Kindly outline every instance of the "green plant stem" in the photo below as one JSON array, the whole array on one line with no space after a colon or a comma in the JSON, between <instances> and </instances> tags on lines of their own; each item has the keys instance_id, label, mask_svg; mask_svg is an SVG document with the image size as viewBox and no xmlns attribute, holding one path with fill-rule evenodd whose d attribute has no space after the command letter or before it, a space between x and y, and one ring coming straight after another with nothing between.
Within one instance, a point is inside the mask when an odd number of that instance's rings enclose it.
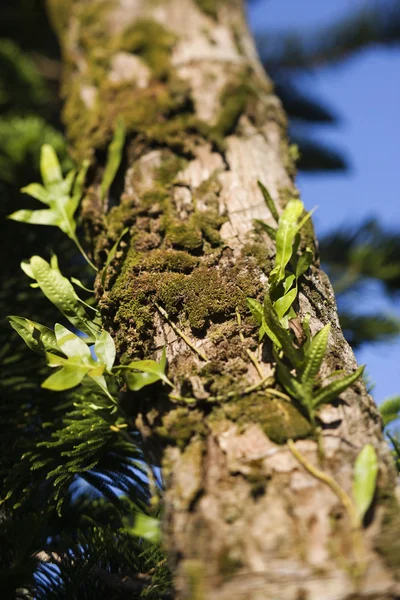
<instances>
[{"instance_id":1,"label":"green plant stem","mask_svg":"<svg viewBox=\"0 0 400 600\"><path fill-rule=\"evenodd\" d=\"M96 266L94 264L89 258L81 245L77 237L74 235L72 238L82 255L85 259L88 264L97 272L98 270Z\"/></svg>"},{"instance_id":2,"label":"green plant stem","mask_svg":"<svg viewBox=\"0 0 400 600\"><path fill-rule=\"evenodd\" d=\"M354 577L359 582L365 572L367 565L367 556L362 534L362 523L359 518L358 513L351 498L347 493L337 482L334 478L319 469L310 463L298 450L293 440L289 439L287 443L290 451L302 466L313 476L327 485L337 497L344 507L347 513L351 527L351 535L354 559L355 560L354 571Z\"/></svg>"},{"instance_id":3,"label":"green plant stem","mask_svg":"<svg viewBox=\"0 0 400 600\"><path fill-rule=\"evenodd\" d=\"M162 307L155 303L156 308L160 313L167 321L171 327L188 346L191 350L197 354L200 358L206 362L209 360L206 355L194 345L188 337L172 322L168 314Z\"/></svg>"}]
</instances>

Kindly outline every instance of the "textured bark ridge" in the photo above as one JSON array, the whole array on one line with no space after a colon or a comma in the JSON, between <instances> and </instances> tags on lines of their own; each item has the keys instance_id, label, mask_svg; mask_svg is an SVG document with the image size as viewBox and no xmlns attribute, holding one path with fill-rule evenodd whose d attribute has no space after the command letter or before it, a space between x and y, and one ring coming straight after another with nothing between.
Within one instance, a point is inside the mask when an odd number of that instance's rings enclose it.
<instances>
[{"instance_id":1,"label":"textured bark ridge","mask_svg":"<svg viewBox=\"0 0 400 600\"><path fill-rule=\"evenodd\" d=\"M62 44L65 66L65 122L75 158L92 158L91 181L83 207L83 218L96 262L101 267L108 251L126 225L130 229L107 273L105 284L97 280L97 294L105 324L114 336L121 360L158 356L166 344L169 363L168 375L175 384L172 399L162 387L124 400L124 407L142 432L150 460L162 462L166 479L164 535L179 598L198 600L274 600L394 599L400 595L400 526L394 474L376 408L360 382L319 413L326 456L321 466L310 424L293 404L256 385L273 372L271 346L257 347L257 329L245 305L248 296L262 300L264 286L274 258L274 245L254 225L254 217L273 224L256 182L262 180L281 209L297 193L293 183L294 168L285 132L285 115L258 60L239 0L49 0L50 11ZM347 514L331 489L304 470L286 446L290 437L308 460L332 476L351 494L353 464L359 451L367 442L374 444L380 459L378 489L362 533L368 565L364 577L356 581L352 540ZM339 328L334 297L328 280L316 262L303 281L296 310L301 317L310 312L312 333L331 322L329 350L321 376L343 367L350 373L356 361ZM99 184L107 147L118 117L123 116L128 133L124 162L108 198L101 202ZM303 230L301 245L315 244L311 225ZM249 349L261 359L258 370L249 357Z\"/></svg>"}]
</instances>

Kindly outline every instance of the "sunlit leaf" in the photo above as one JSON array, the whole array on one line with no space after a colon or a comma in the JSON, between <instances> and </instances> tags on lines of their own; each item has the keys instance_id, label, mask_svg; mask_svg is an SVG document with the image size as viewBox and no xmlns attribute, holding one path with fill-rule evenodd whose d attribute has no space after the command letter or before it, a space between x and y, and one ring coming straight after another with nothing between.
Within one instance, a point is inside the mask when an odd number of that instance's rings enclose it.
<instances>
[{"instance_id":1,"label":"sunlit leaf","mask_svg":"<svg viewBox=\"0 0 400 600\"><path fill-rule=\"evenodd\" d=\"M22 338L30 349L38 353L43 354L47 351L59 353L60 350L57 344L55 333L49 328L34 321L22 317L14 316L9 316L8 319L11 325Z\"/></svg>"},{"instance_id":2,"label":"sunlit leaf","mask_svg":"<svg viewBox=\"0 0 400 600\"><path fill-rule=\"evenodd\" d=\"M73 388L80 384L87 373L89 367L86 367L74 365L68 366L66 365L48 377L41 385L41 387L47 389L55 391L61 391Z\"/></svg>"},{"instance_id":3,"label":"sunlit leaf","mask_svg":"<svg viewBox=\"0 0 400 600\"><path fill-rule=\"evenodd\" d=\"M276 264L279 270L277 280L278 282L283 280L285 276L285 269L292 255L294 239L298 231L298 221L304 209L303 203L300 200L292 199L288 203L280 217L276 238Z\"/></svg>"},{"instance_id":4,"label":"sunlit leaf","mask_svg":"<svg viewBox=\"0 0 400 600\"><path fill-rule=\"evenodd\" d=\"M400 396L390 398L386 400L379 406L379 410L383 420L384 426L386 426L400 417Z\"/></svg>"},{"instance_id":5,"label":"sunlit leaf","mask_svg":"<svg viewBox=\"0 0 400 600\"><path fill-rule=\"evenodd\" d=\"M123 119L119 119L116 128L113 139L108 148L108 152L107 161L101 185L101 199L104 200L119 168L121 162L123 149L125 141L125 127Z\"/></svg>"},{"instance_id":6,"label":"sunlit leaf","mask_svg":"<svg viewBox=\"0 0 400 600\"><path fill-rule=\"evenodd\" d=\"M370 444L366 444L358 455L354 466L353 485L353 498L361 523L375 495L377 475L379 468L377 456L374 447Z\"/></svg>"},{"instance_id":7,"label":"sunlit leaf","mask_svg":"<svg viewBox=\"0 0 400 600\"><path fill-rule=\"evenodd\" d=\"M306 248L306 249L299 257L297 261L296 270L296 279L299 279L308 269L311 265L313 260L313 253L310 248Z\"/></svg>"},{"instance_id":8,"label":"sunlit leaf","mask_svg":"<svg viewBox=\"0 0 400 600\"><path fill-rule=\"evenodd\" d=\"M274 304L274 308L280 321L291 307L297 296L297 286L290 290L284 295L276 300Z\"/></svg>"},{"instance_id":9,"label":"sunlit leaf","mask_svg":"<svg viewBox=\"0 0 400 600\"><path fill-rule=\"evenodd\" d=\"M40 166L42 178L44 183L46 187L56 184L60 183L62 180L62 173L61 169L56 153L51 145L47 144L44 144L41 151Z\"/></svg>"},{"instance_id":10,"label":"sunlit leaf","mask_svg":"<svg viewBox=\"0 0 400 600\"><path fill-rule=\"evenodd\" d=\"M314 336L305 355L304 364L304 369L301 378L302 382L311 390L314 385L314 381L320 370L327 348L328 339L330 330L330 324L327 324Z\"/></svg>"},{"instance_id":11,"label":"sunlit leaf","mask_svg":"<svg viewBox=\"0 0 400 600\"><path fill-rule=\"evenodd\" d=\"M159 543L161 537L160 522L158 519L148 516L143 513L136 513L134 523L132 527L127 519L123 519L124 529L130 534L142 538L154 543Z\"/></svg>"},{"instance_id":12,"label":"sunlit leaf","mask_svg":"<svg viewBox=\"0 0 400 600\"><path fill-rule=\"evenodd\" d=\"M110 372L114 364L116 353L115 345L113 339L109 333L105 330L103 330L98 338L95 343L95 352L98 358L106 367Z\"/></svg>"},{"instance_id":13,"label":"sunlit leaf","mask_svg":"<svg viewBox=\"0 0 400 600\"><path fill-rule=\"evenodd\" d=\"M49 209L39 210L29 210L21 209L9 215L8 218L19 222L24 222L29 224L33 224L55 226L59 225L59 220L57 215L53 211Z\"/></svg>"},{"instance_id":14,"label":"sunlit leaf","mask_svg":"<svg viewBox=\"0 0 400 600\"><path fill-rule=\"evenodd\" d=\"M99 332L100 328L96 325L87 317L86 312L70 281L62 275L59 270L51 267L52 266L39 256L33 256L30 260L30 266L32 273L44 294L76 328L91 336L95 335Z\"/></svg>"},{"instance_id":15,"label":"sunlit leaf","mask_svg":"<svg viewBox=\"0 0 400 600\"><path fill-rule=\"evenodd\" d=\"M355 372L329 384L318 391L313 397L313 407L316 408L323 404L329 403L335 399L344 391L350 386L362 375L365 366L360 366Z\"/></svg>"},{"instance_id":16,"label":"sunlit leaf","mask_svg":"<svg viewBox=\"0 0 400 600\"><path fill-rule=\"evenodd\" d=\"M55 333L58 345L63 352L70 358L75 357L81 358L83 362L92 361L91 353L89 348L81 338L57 322L55 325Z\"/></svg>"}]
</instances>

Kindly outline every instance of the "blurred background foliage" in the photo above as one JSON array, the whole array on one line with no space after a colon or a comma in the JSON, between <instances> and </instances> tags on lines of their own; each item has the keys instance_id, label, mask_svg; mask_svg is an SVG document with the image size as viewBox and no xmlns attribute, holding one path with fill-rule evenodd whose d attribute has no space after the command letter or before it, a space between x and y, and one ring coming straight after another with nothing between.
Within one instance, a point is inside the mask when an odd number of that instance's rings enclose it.
<instances>
[{"instance_id":1,"label":"blurred background foliage","mask_svg":"<svg viewBox=\"0 0 400 600\"><path fill-rule=\"evenodd\" d=\"M50 325L59 318L39 291L31 289L18 264L32 254L47 255L53 247L70 273L85 281L85 267L67 242L52 228L26 227L4 217L19 208L30 208L28 196L21 197L19 188L39 178L38 161L41 144L52 143L65 168L71 167L60 117L61 102L59 92L61 65L58 44L47 19L43 0L3 0L0 28L0 229L2 285L0 295L0 430L1 438L0 471L2 483L0 513L0 585L4 598L70 599L115 598L170 598L170 578L160 546L130 534L128 516L145 507L149 500L148 482L135 431L126 431L123 437L112 433L107 415L88 409L80 390L56 395L40 390L43 364L10 329L4 317L9 314L21 315ZM342 62L370 44L398 44L400 40L400 2L389 0L308 35L296 31L276 36L266 32L257 41L261 57L289 117L291 141L299 146L299 169L310 172L343 171L349 166L346 155L311 135L315 124L337 125L339 117L331 107L313 95L312 86L302 86L300 74L325 65ZM321 258L336 290L343 329L353 348L376 341L389 340L400 333L400 321L382 312L367 316L355 313L356 299L371 281L381 282L386 294L392 297L400 291L400 232L387 232L374 220L329 233L320 243ZM400 412L400 398L391 398L383 405L382 412L394 453L400 466L400 440L395 424Z\"/></svg>"}]
</instances>

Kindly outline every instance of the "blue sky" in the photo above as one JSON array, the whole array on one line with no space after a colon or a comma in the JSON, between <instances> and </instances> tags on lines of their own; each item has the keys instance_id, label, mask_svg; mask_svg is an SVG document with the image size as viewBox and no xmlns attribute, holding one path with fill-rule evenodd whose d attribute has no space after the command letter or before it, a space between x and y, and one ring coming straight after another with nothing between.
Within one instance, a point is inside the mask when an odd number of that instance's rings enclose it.
<instances>
[{"instance_id":1,"label":"blue sky","mask_svg":"<svg viewBox=\"0 0 400 600\"><path fill-rule=\"evenodd\" d=\"M341 118L338 125L313 128L318 139L344 151L351 166L349 172L343 174L299 175L297 182L307 208L319 207L313 218L318 236L340 226L360 222L367 217L377 216L385 226L400 230L400 154L399 150L400 130L400 46L393 48L374 47L359 54L338 66L320 69L307 76L303 84L309 85L312 97L319 97ZM318 0L257 0L249 10L250 25L255 32L296 30L306 32L333 22L359 7L372 6L372 0L336 0L329 2ZM357 353L358 362L366 363L368 372L375 385L374 396L377 402L390 395L400 394L400 339L388 344L375 344L366 346ZM366 294L359 309L365 312L381 306L400 317L400 302L387 302L375 287Z\"/></svg>"}]
</instances>

